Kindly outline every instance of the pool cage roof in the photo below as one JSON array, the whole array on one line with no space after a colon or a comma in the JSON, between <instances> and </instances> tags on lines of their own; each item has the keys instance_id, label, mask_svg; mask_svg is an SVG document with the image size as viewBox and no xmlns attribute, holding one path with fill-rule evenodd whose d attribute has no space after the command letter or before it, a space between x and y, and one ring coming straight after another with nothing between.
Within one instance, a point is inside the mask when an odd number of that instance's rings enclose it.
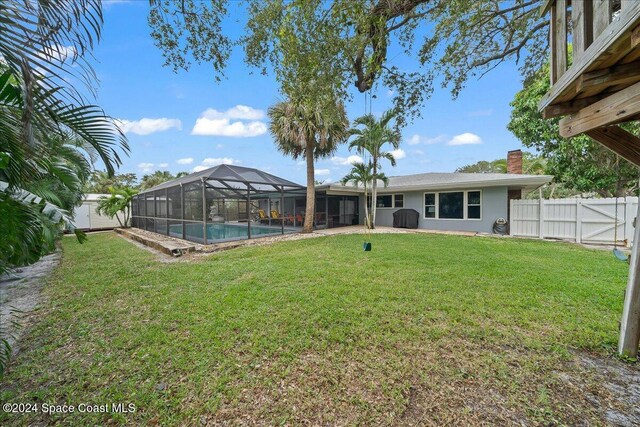
<instances>
[{"instance_id":1,"label":"pool cage roof","mask_svg":"<svg viewBox=\"0 0 640 427\"><path fill-rule=\"evenodd\" d=\"M283 216L285 203L295 208L295 200L306 192L306 187L262 171L251 168L223 164L166 182L141 192L132 199L132 226L154 232L206 244L216 242L252 238L252 235L269 235L295 231L296 222L291 223L292 227L284 227L292 222Z\"/></svg>"},{"instance_id":2,"label":"pool cage roof","mask_svg":"<svg viewBox=\"0 0 640 427\"><path fill-rule=\"evenodd\" d=\"M201 182L205 182L207 187L225 190L230 195L245 197L248 189L252 194L261 193L266 194L276 192L297 192L307 188L295 183L257 169L224 164L194 173L169 181L163 183L139 193L143 194L167 188Z\"/></svg>"}]
</instances>

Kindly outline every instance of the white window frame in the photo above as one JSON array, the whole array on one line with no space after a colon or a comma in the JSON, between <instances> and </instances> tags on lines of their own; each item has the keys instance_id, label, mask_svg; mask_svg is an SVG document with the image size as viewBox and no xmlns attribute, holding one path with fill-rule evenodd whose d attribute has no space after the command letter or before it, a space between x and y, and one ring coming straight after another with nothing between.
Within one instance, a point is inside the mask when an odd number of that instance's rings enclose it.
<instances>
[{"instance_id":1,"label":"white window frame","mask_svg":"<svg viewBox=\"0 0 640 427\"><path fill-rule=\"evenodd\" d=\"M434 220L438 219L439 213L439 192L425 192L423 195L422 201L423 213L423 218L429 220ZM425 203L425 198L426 194L434 194L434 201L435 205L428 205L429 206L435 206L435 216L433 217L427 217L426 214L427 210L426 209L427 206Z\"/></svg>"},{"instance_id":2,"label":"white window frame","mask_svg":"<svg viewBox=\"0 0 640 427\"><path fill-rule=\"evenodd\" d=\"M480 189L471 189L469 190L445 191L427 191L423 193L422 201L423 219L428 220L453 221L482 221L483 205L483 191ZM440 194L443 193L458 193L463 192L463 218L439 218ZM480 206L480 218L468 218L468 192L480 192L480 205L473 204L470 206ZM426 217L425 194L435 194L435 217Z\"/></svg>"},{"instance_id":3,"label":"white window frame","mask_svg":"<svg viewBox=\"0 0 640 427\"><path fill-rule=\"evenodd\" d=\"M406 204L406 198L404 193L384 193L380 194L377 194L377 197L384 196L389 196L389 194L392 198L392 206L390 207L377 207L376 205L376 209L388 210L391 209L396 209L396 195L401 195L403 198L403 209ZM368 197L372 197L369 194Z\"/></svg>"},{"instance_id":4,"label":"white window frame","mask_svg":"<svg viewBox=\"0 0 640 427\"><path fill-rule=\"evenodd\" d=\"M482 195L482 190L468 190L466 191L465 192L465 211L464 213L467 218L464 218L472 221L477 220L481 220L482 218L482 200L483 202ZM479 206L480 214L479 218L468 218L468 214L469 212L468 210L469 206ZM479 204L469 204L468 201L468 193L470 193L471 192L479 192L479 200L480 200Z\"/></svg>"}]
</instances>

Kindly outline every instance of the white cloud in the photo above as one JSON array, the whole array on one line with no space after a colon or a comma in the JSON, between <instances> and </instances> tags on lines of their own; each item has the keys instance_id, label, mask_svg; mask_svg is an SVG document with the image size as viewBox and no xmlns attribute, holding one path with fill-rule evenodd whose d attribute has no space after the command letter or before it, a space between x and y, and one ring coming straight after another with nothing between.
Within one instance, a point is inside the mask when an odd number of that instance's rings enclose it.
<instances>
[{"instance_id":1,"label":"white cloud","mask_svg":"<svg viewBox=\"0 0 640 427\"><path fill-rule=\"evenodd\" d=\"M265 117L264 111L259 109L255 109L251 107L242 105L237 105L223 112L210 108L204 111L201 116L208 119L230 119L253 120L259 120Z\"/></svg>"},{"instance_id":2,"label":"white cloud","mask_svg":"<svg viewBox=\"0 0 640 427\"><path fill-rule=\"evenodd\" d=\"M234 137L253 137L265 134L267 131L267 126L264 122L258 121L253 121L245 123L241 121L231 122L229 118L209 118L204 115L197 119L191 133L193 135L221 136Z\"/></svg>"},{"instance_id":3,"label":"white cloud","mask_svg":"<svg viewBox=\"0 0 640 427\"><path fill-rule=\"evenodd\" d=\"M221 158L206 158L202 161L200 165L194 167L192 172L197 172L216 166L223 164L227 164L231 165L240 163L240 161L236 159L225 157Z\"/></svg>"},{"instance_id":4,"label":"white cloud","mask_svg":"<svg viewBox=\"0 0 640 427\"><path fill-rule=\"evenodd\" d=\"M318 176L325 176L330 174L330 170L328 169L315 169L315 175Z\"/></svg>"},{"instance_id":5,"label":"white cloud","mask_svg":"<svg viewBox=\"0 0 640 427\"><path fill-rule=\"evenodd\" d=\"M168 130L174 128L180 131L181 127L181 121L177 119L161 118L154 119L150 118L141 118L143 119L133 121L121 119L116 119L115 124L125 133L132 133L140 135L145 135Z\"/></svg>"},{"instance_id":6,"label":"white cloud","mask_svg":"<svg viewBox=\"0 0 640 427\"><path fill-rule=\"evenodd\" d=\"M416 145L421 143L420 136L421 135L415 134L412 137L407 140L407 143L410 145Z\"/></svg>"},{"instance_id":7,"label":"white cloud","mask_svg":"<svg viewBox=\"0 0 640 427\"><path fill-rule=\"evenodd\" d=\"M347 157L346 158L337 156L335 156L331 158L331 162L336 165L352 165L356 163L363 163L363 158L357 155L351 155Z\"/></svg>"},{"instance_id":8,"label":"white cloud","mask_svg":"<svg viewBox=\"0 0 640 427\"><path fill-rule=\"evenodd\" d=\"M216 166L222 164L227 164L231 165L239 163L239 161L235 159L231 158L224 157L222 158L206 158L202 161L202 165L208 166L209 167Z\"/></svg>"},{"instance_id":9,"label":"white cloud","mask_svg":"<svg viewBox=\"0 0 640 427\"><path fill-rule=\"evenodd\" d=\"M217 144L216 147L216 149L223 149L224 147L224 145L222 144Z\"/></svg>"},{"instance_id":10,"label":"white cloud","mask_svg":"<svg viewBox=\"0 0 640 427\"><path fill-rule=\"evenodd\" d=\"M425 145L430 145L439 143L445 141L447 137L443 134L437 136L432 138L428 137L425 137L423 142L424 142Z\"/></svg>"},{"instance_id":11,"label":"white cloud","mask_svg":"<svg viewBox=\"0 0 640 427\"><path fill-rule=\"evenodd\" d=\"M471 117L476 117L489 116L493 114L493 109L486 109L484 110L479 110L471 112L468 115Z\"/></svg>"},{"instance_id":12,"label":"white cloud","mask_svg":"<svg viewBox=\"0 0 640 427\"><path fill-rule=\"evenodd\" d=\"M453 146L466 145L482 144L482 139L478 135L471 133L467 132L455 136L447 142L447 145Z\"/></svg>"},{"instance_id":13,"label":"white cloud","mask_svg":"<svg viewBox=\"0 0 640 427\"><path fill-rule=\"evenodd\" d=\"M413 150L413 153L419 155L423 155L426 153L422 150Z\"/></svg>"},{"instance_id":14,"label":"white cloud","mask_svg":"<svg viewBox=\"0 0 640 427\"><path fill-rule=\"evenodd\" d=\"M57 45L47 52L52 58L52 59L56 60L60 62L65 62L67 58L74 58L77 53L76 47L72 46L63 46Z\"/></svg>"},{"instance_id":15,"label":"white cloud","mask_svg":"<svg viewBox=\"0 0 640 427\"><path fill-rule=\"evenodd\" d=\"M183 159L178 159L176 163L180 164L185 165L193 163L194 159L192 158L181 158Z\"/></svg>"},{"instance_id":16,"label":"white cloud","mask_svg":"<svg viewBox=\"0 0 640 427\"><path fill-rule=\"evenodd\" d=\"M162 168L166 168L170 165L167 163L161 163L157 165L159 166L157 167Z\"/></svg>"},{"instance_id":17,"label":"white cloud","mask_svg":"<svg viewBox=\"0 0 640 427\"><path fill-rule=\"evenodd\" d=\"M422 144L429 145L436 144L442 142L446 140L446 135L443 134L432 137L422 136L418 134L414 134L406 141L410 145L415 145Z\"/></svg>"},{"instance_id":18,"label":"white cloud","mask_svg":"<svg viewBox=\"0 0 640 427\"><path fill-rule=\"evenodd\" d=\"M65 63L68 58L72 63L77 57L77 49L73 46L66 46L56 44L44 48L38 55L39 57L47 62L57 63L54 66ZM35 71L42 76L50 75L48 71L40 67L36 67ZM68 78L63 78L63 80L67 80Z\"/></svg>"},{"instance_id":19,"label":"white cloud","mask_svg":"<svg viewBox=\"0 0 640 427\"><path fill-rule=\"evenodd\" d=\"M154 164L152 163L145 163L147 162L138 164L138 169L139 167L142 171L143 172L150 172L154 166Z\"/></svg>"},{"instance_id":20,"label":"white cloud","mask_svg":"<svg viewBox=\"0 0 640 427\"><path fill-rule=\"evenodd\" d=\"M210 108L204 111L196 121L191 133L195 135L221 136L236 137L254 137L267 133L267 126L263 121L259 121L265 117L265 111L242 105L237 105L225 111L220 111ZM243 123L242 119L248 121Z\"/></svg>"},{"instance_id":21,"label":"white cloud","mask_svg":"<svg viewBox=\"0 0 640 427\"><path fill-rule=\"evenodd\" d=\"M130 3L131 0L102 0L103 7L104 7L108 8L109 6L117 4Z\"/></svg>"},{"instance_id":22,"label":"white cloud","mask_svg":"<svg viewBox=\"0 0 640 427\"><path fill-rule=\"evenodd\" d=\"M391 151L392 156L397 160L402 159L406 157L406 152L402 149L399 149Z\"/></svg>"}]
</instances>

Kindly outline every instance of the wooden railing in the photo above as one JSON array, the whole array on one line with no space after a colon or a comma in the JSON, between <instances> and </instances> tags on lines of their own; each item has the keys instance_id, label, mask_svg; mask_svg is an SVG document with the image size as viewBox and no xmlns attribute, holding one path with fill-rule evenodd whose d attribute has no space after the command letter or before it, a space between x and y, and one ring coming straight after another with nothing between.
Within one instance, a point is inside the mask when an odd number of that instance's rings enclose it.
<instances>
[{"instance_id":1,"label":"wooden railing","mask_svg":"<svg viewBox=\"0 0 640 427\"><path fill-rule=\"evenodd\" d=\"M555 84L569 67L569 43L572 44L573 63L579 62L580 57L599 36L604 33L616 15L623 13L639 0L546 0L541 13L551 12L550 24L550 46L551 50L550 69L551 85Z\"/></svg>"}]
</instances>

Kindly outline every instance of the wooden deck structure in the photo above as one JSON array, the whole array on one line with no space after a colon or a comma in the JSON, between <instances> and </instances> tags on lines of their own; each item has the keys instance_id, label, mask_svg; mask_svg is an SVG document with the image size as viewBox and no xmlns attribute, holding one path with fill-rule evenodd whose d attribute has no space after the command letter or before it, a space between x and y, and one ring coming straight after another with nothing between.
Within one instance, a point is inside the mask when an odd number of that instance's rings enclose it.
<instances>
[{"instance_id":1,"label":"wooden deck structure","mask_svg":"<svg viewBox=\"0 0 640 427\"><path fill-rule=\"evenodd\" d=\"M550 12L550 71L551 87L538 106L545 118L564 116L560 121L560 133L564 138L585 134L632 163L640 167L640 138L621 128L620 124L640 119L640 0L545 0L541 10L542 15ZM633 250L620 330L619 353L631 357L637 357L640 338L640 244L635 244ZM640 222L635 230L635 242L640 242ZM640 208L637 217L640 221Z\"/></svg>"}]
</instances>

